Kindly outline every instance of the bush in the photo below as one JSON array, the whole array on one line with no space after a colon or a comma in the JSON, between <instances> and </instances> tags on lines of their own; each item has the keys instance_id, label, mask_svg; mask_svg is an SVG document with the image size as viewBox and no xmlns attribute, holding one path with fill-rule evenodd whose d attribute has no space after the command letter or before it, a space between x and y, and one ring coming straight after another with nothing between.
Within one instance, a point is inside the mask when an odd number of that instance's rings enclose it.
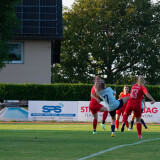
<instances>
[{"instance_id":1,"label":"bush","mask_svg":"<svg viewBox=\"0 0 160 160\"><path fill-rule=\"evenodd\" d=\"M0 99L5 100L44 100L63 101L90 101L90 91L93 85L91 84L63 84L65 83L57 84L14 84L0 83ZM160 101L160 86L146 86L149 92L154 98L156 101ZM116 89L117 97L115 98L118 98L119 93L122 92L123 88L123 85L114 85L110 84L112 85L106 85L109 86L113 89ZM132 87L130 86L129 86L130 88Z\"/></svg>"}]
</instances>

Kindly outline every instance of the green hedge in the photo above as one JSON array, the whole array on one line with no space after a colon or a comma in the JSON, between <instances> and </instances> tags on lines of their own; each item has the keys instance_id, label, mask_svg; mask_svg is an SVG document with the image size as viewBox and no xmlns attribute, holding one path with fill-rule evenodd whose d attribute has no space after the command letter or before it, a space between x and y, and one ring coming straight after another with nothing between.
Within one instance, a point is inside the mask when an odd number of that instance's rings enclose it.
<instances>
[{"instance_id":1,"label":"green hedge","mask_svg":"<svg viewBox=\"0 0 160 160\"><path fill-rule=\"evenodd\" d=\"M90 99L90 91L92 87L92 84L48 84L44 85L36 84L14 84L0 83L0 99L5 100L43 100L70 101L89 101ZM146 86L149 92L154 98L156 101L160 101L160 86ZM123 85L106 85L111 87L114 89L116 89L117 94L117 98L119 94L123 89ZM130 86L129 86L130 88L132 87Z\"/></svg>"}]
</instances>

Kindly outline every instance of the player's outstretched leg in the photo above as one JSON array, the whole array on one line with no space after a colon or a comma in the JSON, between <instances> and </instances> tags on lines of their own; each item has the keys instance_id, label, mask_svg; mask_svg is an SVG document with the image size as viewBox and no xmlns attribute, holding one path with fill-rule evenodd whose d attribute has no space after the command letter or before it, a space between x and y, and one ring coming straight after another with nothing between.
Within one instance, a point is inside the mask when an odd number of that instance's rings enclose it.
<instances>
[{"instance_id":1,"label":"player's outstretched leg","mask_svg":"<svg viewBox=\"0 0 160 160\"><path fill-rule=\"evenodd\" d=\"M103 129L106 130L105 123L105 121L108 115L108 111L104 111L102 118L102 123L100 124Z\"/></svg>"},{"instance_id":2,"label":"player's outstretched leg","mask_svg":"<svg viewBox=\"0 0 160 160\"><path fill-rule=\"evenodd\" d=\"M106 130L105 124L101 123L100 126L101 124L102 129Z\"/></svg>"}]
</instances>

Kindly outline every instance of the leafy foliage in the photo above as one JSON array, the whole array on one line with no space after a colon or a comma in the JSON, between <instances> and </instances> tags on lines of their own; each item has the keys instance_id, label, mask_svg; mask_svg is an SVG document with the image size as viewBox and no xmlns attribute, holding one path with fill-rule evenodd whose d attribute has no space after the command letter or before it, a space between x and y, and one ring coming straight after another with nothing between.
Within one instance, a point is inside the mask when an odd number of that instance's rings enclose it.
<instances>
[{"instance_id":1,"label":"leafy foliage","mask_svg":"<svg viewBox=\"0 0 160 160\"><path fill-rule=\"evenodd\" d=\"M147 79L148 83L153 84L160 83L160 35L159 37L160 29L159 25L160 23L160 3L153 4L148 0L82 0L76 0L71 9L65 9L63 14L64 24L64 38L62 46L61 64L55 64L53 71L53 82L80 82L84 83L89 82L93 79L94 75L100 75L105 78L107 83L120 83L119 79L129 79L130 82L136 75L144 75Z\"/></svg>"},{"instance_id":2,"label":"leafy foliage","mask_svg":"<svg viewBox=\"0 0 160 160\"><path fill-rule=\"evenodd\" d=\"M92 87L92 84L82 84L78 83L76 84L72 84L60 83L47 85L35 84L8 84L0 83L0 99L3 100L46 100L65 101L90 101L90 91ZM156 101L160 101L160 86L153 86L149 85L151 86L147 86L147 89L152 96L153 96ZM116 97L117 99L120 93L123 89L123 85L114 85L108 84L107 86L111 87L114 89L116 89L117 97ZM131 89L131 86L128 87Z\"/></svg>"},{"instance_id":3,"label":"leafy foliage","mask_svg":"<svg viewBox=\"0 0 160 160\"><path fill-rule=\"evenodd\" d=\"M5 62L8 61L9 61L8 53L8 49L7 42L12 39L14 35L14 31L17 26L18 26L18 22L16 14L15 9L16 4L20 1L18 0L1 0L0 3L0 69L5 66Z\"/></svg>"}]
</instances>

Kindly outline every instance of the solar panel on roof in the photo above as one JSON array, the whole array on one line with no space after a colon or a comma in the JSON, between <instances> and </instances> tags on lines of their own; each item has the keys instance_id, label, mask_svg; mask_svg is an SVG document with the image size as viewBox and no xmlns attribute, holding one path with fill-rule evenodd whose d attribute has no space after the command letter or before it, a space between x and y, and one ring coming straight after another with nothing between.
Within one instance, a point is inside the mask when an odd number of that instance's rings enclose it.
<instances>
[{"instance_id":1,"label":"solar panel on roof","mask_svg":"<svg viewBox=\"0 0 160 160\"><path fill-rule=\"evenodd\" d=\"M62 0L22 0L22 2L21 4L17 6L17 15L21 22L21 27L17 34L16 35L17 39L18 37L29 38L51 38L49 39L58 38L62 38Z\"/></svg>"}]
</instances>

